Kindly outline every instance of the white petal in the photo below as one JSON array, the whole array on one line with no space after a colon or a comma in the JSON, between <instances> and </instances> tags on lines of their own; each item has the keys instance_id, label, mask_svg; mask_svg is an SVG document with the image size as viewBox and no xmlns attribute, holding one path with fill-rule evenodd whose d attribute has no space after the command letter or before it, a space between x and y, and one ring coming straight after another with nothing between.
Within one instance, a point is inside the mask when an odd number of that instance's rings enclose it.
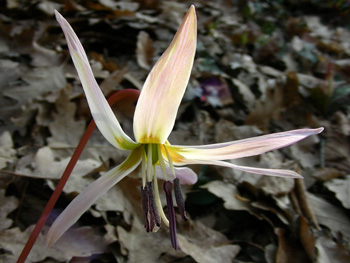
<instances>
[{"instance_id":1,"label":"white petal","mask_svg":"<svg viewBox=\"0 0 350 263\"><path fill-rule=\"evenodd\" d=\"M65 35L71 56L77 71L85 93L90 109L91 113L98 128L105 138L113 145L118 148L127 150L134 149L137 145L129 136L125 134L112 110L100 89L95 79L85 52L77 36L66 19L55 10L56 18L60 25Z\"/></svg>"},{"instance_id":2,"label":"white petal","mask_svg":"<svg viewBox=\"0 0 350 263\"><path fill-rule=\"evenodd\" d=\"M216 165L235 169L250 173L257 174L272 176L284 177L291 178L303 178L302 176L295 172L291 170L277 169L271 169L252 167L242 166L223 161L199 161L193 160L188 162L195 164L199 164Z\"/></svg>"},{"instance_id":3,"label":"white petal","mask_svg":"<svg viewBox=\"0 0 350 263\"><path fill-rule=\"evenodd\" d=\"M55 221L51 227L47 235L46 243L48 247L52 246L81 216L98 198L121 180L136 168L139 164L141 160L142 147L138 147L130 153L129 157L121 164L114 168L92 183L75 198L59 216Z\"/></svg>"},{"instance_id":4,"label":"white petal","mask_svg":"<svg viewBox=\"0 0 350 263\"><path fill-rule=\"evenodd\" d=\"M149 74L142 89L135 111L134 120L134 132L136 141L140 143L158 143L163 144L167 139L174 126L176 115L183 96L188 83L193 65L196 47L197 25L195 10L194 6L191 6L170 45L157 62Z\"/></svg>"},{"instance_id":5,"label":"white petal","mask_svg":"<svg viewBox=\"0 0 350 263\"><path fill-rule=\"evenodd\" d=\"M186 163L185 159L198 160L225 160L253 156L261 154L284 147L288 146L308 137L308 136L317 134L323 131L322 127L317 129L301 129L284 132L270 134L246 139L222 143L199 146L180 146L172 145L167 147L168 151L173 153L172 159L175 165L182 162Z\"/></svg>"},{"instance_id":6,"label":"white petal","mask_svg":"<svg viewBox=\"0 0 350 263\"><path fill-rule=\"evenodd\" d=\"M196 183L198 179L198 177L196 173L191 169L186 167L174 167L175 173L176 178L178 178L180 182L180 184L184 184L191 185ZM158 178L164 180L164 176L160 167L157 164L156 169L156 173ZM166 169L167 178L172 180L175 178L174 177L171 170L169 166L167 166Z\"/></svg>"}]
</instances>

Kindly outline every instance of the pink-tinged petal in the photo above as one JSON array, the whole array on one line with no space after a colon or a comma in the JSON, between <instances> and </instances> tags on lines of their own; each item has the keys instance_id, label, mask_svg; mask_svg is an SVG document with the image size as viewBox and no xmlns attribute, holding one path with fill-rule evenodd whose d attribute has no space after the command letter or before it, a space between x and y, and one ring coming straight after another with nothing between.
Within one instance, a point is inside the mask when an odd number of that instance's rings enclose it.
<instances>
[{"instance_id":1,"label":"pink-tinged petal","mask_svg":"<svg viewBox=\"0 0 350 263\"><path fill-rule=\"evenodd\" d=\"M178 178L180 182L180 184L192 185L196 183L198 179L198 177L196 173L191 169L186 167L174 167L175 173L176 178ZM164 179L164 175L162 173L160 166L156 166L156 174L159 179ZM174 177L171 170L169 166L167 166L166 169L167 178L172 180L175 178Z\"/></svg>"},{"instance_id":2,"label":"pink-tinged petal","mask_svg":"<svg viewBox=\"0 0 350 263\"><path fill-rule=\"evenodd\" d=\"M195 164L201 164L214 165L226 167L231 168L250 173L257 174L272 176L284 177L291 178L303 178L302 176L295 172L291 170L275 169L269 169L252 167L242 166L233 164L228 162L220 161L199 161L193 160L188 162Z\"/></svg>"},{"instance_id":3,"label":"pink-tinged petal","mask_svg":"<svg viewBox=\"0 0 350 263\"><path fill-rule=\"evenodd\" d=\"M149 74L142 89L135 111L134 120L134 132L137 143L158 143L163 144L168 137L173 127L178 109L188 83L194 60L196 45L196 36L197 26L195 10L194 6L191 6L170 45L157 62Z\"/></svg>"},{"instance_id":4,"label":"pink-tinged petal","mask_svg":"<svg viewBox=\"0 0 350 263\"><path fill-rule=\"evenodd\" d=\"M66 20L61 14L55 10L56 18L60 25L65 35L71 56L77 71L85 93L91 112L91 113L98 128L105 138L113 145L118 148L127 150L134 149L137 145L129 136L125 134L112 110L99 87L95 79L86 54L78 38L68 22Z\"/></svg>"},{"instance_id":5,"label":"pink-tinged petal","mask_svg":"<svg viewBox=\"0 0 350 263\"><path fill-rule=\"evenodd\" d=\"M190 168L182 167L174 167L176 177L179 179L181 185L182 184L192 185L195 184L197 182L198 178L197 174L191 169Z\"/></svg>"},{"instance_id":6,"label":"pink-tinged petal","mask_svg":"<svg viewBox=\"0 0 350 263\"><path fill-rule=\"evenodd\" d=\"M323 131L322 127L317 129L300 129L266 135L240 140L224 143L215 144L199 146L178 146L170 145L166 147L171 154L172 160L176 165L189 163L187 160L202 160L200 161L223 160L234 159L262 154L267 152L291 145L311 135L318 134Z\"/></svg>"},{"instance_id":7,"label":"pink-tinged petal","mask_svg":"<svg viewBox=\"0 0 350 263\"><path fill-rule=\"evenodd\" d=\"M141 161L142 147L138 147L132 151L127 159L123 163L111 170L95 181L91 184L74 199L60 215L55 221L51 227L47 235L46 243L48 247L52 246L81 216L98 198L121 180L130 173L138 166Z\"/></svg>"}]
</instances>

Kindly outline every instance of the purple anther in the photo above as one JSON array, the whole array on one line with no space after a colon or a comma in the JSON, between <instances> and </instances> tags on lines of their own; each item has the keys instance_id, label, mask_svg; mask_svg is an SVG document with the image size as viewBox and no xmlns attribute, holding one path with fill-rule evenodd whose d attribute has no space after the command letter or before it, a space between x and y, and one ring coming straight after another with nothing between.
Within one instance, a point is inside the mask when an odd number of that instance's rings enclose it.
<instances>
[{"instance_id":1,"label":"purple anther","mask_svg":"<svg viewBox=\"0 0 350 263\"><path fill-rule=\"evenodd\" d=\"M144 211L146 223L145 224L146 232L152 232L157 224L158 228L160 225L160 219L157 208L155 204L154 194L153 193L152 182L148 182L145 187L141 187L141 195L142 207Z\"/></svg>"},{"instance_id":2,"label":"purple anther","mask_svg":"<svg viewBox=\"0 0 350 263\"><path fill-rule=\"evenodd\" d=\"M150 206L155 223L159 228L161 222L160 217L158 213L158 210L156 206L154 195L153 191L152 182L148 182L148 188L149 200Z\"/></svg>"},{"instance_id":3,"label":"purple anther","mask_svg":"<svg viewBox=\"0 0 350 263\"><path fill-rule=\"evenodd\" d=\"M179 179L177 178L176 177L173 181L174 185L175 195L175 197L179 212L181 216L184 221L187 221L188 219L185 209L185 203L183 197L181 188Z\"/></svg>"},{"instance_id":4,"label":"purple anther","mask_svg":"<svg viewBox=\"0 0 350 263\"><path fill-rule=\"evenodd\" d=\"M167 205L168 211L169 225L171 241L173 247L176 251L178 248L178 243L176 233L176 224L175 213L172 196L172 184L170 181L166 181L163 186L166 196Z\"/></svg>"}]
</instances>

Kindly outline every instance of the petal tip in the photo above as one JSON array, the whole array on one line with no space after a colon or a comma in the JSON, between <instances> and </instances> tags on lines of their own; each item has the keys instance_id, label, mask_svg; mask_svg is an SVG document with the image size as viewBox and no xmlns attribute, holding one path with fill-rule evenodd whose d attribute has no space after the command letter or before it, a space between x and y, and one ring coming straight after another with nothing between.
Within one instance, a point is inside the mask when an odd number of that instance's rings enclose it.
<instances>
[{"instance_id":1,"label":"petal tip","mask_svg":"<svg viewBox=\"0 0 350 263\"><path fill-rule=\"evenodd\" d=\"M295 177L294 175L293 178L298 179L303 179L305 178L301 175L297 173L296 173Z\"/></svg>"},{"instance_id":2,"label":"petal tip","mask_svg":"<svg viewBox=\"0 0 350 263\"><path fill-rule=\"evenodd\" d=\"M319 127L321 128L314 129L316 130L316 134L317 134L321 133L324 129L324 127Z\"/></svg>"},{"instance_id":3,"label":"petal tip","mask_svg":"<svg viewBox=\"0 0 350 263\"><path fill-rule=\"evenodd\" d=\"M54 11L56 19L60 24L63 18L63 16L55 9Z\"/></svg>"}]
</instances>

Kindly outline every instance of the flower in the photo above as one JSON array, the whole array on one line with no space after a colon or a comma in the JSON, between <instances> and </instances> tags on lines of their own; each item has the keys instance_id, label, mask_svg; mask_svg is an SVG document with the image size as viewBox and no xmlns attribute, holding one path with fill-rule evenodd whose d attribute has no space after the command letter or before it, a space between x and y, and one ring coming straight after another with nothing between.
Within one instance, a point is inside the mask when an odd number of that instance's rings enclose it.
<instances>
[{"instance_id":1,"label":"flower","mask_svg":"<svg viewBox=\"0 0 350 263\"><path fill-rule=\"evenodd\" d=\"M297 172L286 170L257 168L236 165L223 160L233 159L257 155L293 144L311 135L320 133L324 128L312 129L301 129L267 135L230 142L199 146L189 146L171 145L167 139L173 128L177 112L188 83L194 59L196 47L196 33L197 29L195 9L192 5L184 18L171 44L157 62L146 79L136 106L133 125L135 141L125 134L102 93L94 77L85 52L77 36L67 21L56 11L56 17L65 35L72 58L82 84L93 117L99 130L108 141L117 148L130 151L129 155L125 161L96 180L78 195L60 215L51 226L47 236L47 245L50 246L58 240L100 196L137 168L141 164L142 177L141 198L146 220L145 226L147 231L157 231L162 221L169 227L173 247L177 250L176 229L174 208L171 191L175 188L175 197L182 219L187 220L184 208L184 203L181 192L180 184L192 184L196 182L198 176L190 169L182 166L189 164L202 164L223 166L251 173L294 178L302 178ZM162 176L165 181L163 186L166 195L168 210L168 219L164 213L159 194L157 175Z\"/></svg>"}]
</instances>

